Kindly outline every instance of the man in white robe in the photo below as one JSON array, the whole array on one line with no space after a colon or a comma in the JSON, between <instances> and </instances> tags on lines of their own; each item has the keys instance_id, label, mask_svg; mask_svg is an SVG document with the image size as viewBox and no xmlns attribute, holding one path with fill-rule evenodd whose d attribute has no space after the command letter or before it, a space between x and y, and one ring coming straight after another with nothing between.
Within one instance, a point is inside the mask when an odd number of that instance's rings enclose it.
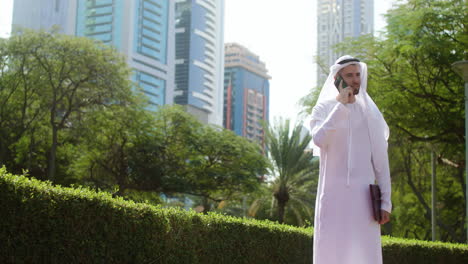
<instances>
[{"instance_id":1,"label":"man in white robe","mask_svg":"<svg viewBox=\"0 0 468 264\"><path fill-rule=\"evenodd\" d=\"M350 56L342 56L330 69L330 73L312 113L311 128L314 146L314 154L320 154L320 170L315 213L314 236L314 264L382 264L382 253L380 235L380 225L389 221L391 209L391 185L387 149L387 141L389 134L389 129L381 113L367 93L367 65ZM374 220L372 209L369 185L376 182L380 185L381 191L381 209L382 217L380 221ZM349 87L344 88L342 83L336 88L334 82L340 75Z\"/></svg>"}]
</instances>

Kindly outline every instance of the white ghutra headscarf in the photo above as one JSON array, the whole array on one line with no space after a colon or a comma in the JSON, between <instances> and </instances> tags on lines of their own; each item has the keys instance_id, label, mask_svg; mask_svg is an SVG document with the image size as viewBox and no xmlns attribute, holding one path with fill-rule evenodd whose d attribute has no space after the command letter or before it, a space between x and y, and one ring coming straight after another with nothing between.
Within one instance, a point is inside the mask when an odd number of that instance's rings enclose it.
<instances>
[{"instance_id":1,"label":"white ghutra headscarf","mask_svg":"<svg viewBox=\"0 0 468 264\"><path fill-rule=\"evenodd\" d=\"M389 128L380 111L367 92L367 65L349 55L345 55L336 60L335 64L330 67L330 72L323 86L316 104L318 104L335 99L338 94L338 91L334 84L335 78L339 71L347 66L354 64L359 65L360 69L361 84L359 92L355 97L356 99L356 103L362 106L363 111L366 115L371 143L371 147L373 151L387 151L387 141L389 137ZM319 147L313 145L313 150L314 156L319 156L320 151ZM312 119L314 118L312 113Z\"/></svg>"}]
</instances>

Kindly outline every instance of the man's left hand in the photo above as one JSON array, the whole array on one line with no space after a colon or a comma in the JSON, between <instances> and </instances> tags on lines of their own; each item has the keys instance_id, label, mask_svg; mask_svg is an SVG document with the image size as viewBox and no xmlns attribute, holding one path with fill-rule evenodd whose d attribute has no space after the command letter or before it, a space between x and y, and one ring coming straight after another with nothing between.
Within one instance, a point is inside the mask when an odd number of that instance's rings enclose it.
<instances>
[{"instance_id":1,"label":"man's left hand","mask_svg":"<svg viewBox=\"0 0 468 264\"><path fill-rule=\"evenodd\" d=\"M390 213L384 210L381 210L381 220L379 222L380 225L382 225L390 221Z\"/></svg>"}]
</instances>

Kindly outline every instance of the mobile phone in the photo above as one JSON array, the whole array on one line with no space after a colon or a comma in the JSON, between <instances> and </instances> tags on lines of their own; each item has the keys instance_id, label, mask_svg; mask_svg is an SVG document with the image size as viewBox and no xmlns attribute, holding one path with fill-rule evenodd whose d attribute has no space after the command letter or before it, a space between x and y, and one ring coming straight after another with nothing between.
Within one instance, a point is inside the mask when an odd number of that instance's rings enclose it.
<instances>
[{"instance_id":1,"label":"mobile phone","mask_svg":"<svg viewBox=\"0 0 468 264\"><path fill-rule=\"evenodd\" d=\"M348 86L346 82L344 81L340 75L336 78L336 79L334 83L334 84L338 90L339 92L339 87L340 83L343 83L342 86L343 89L347 87Z\"/></svg>"}]
</instances>

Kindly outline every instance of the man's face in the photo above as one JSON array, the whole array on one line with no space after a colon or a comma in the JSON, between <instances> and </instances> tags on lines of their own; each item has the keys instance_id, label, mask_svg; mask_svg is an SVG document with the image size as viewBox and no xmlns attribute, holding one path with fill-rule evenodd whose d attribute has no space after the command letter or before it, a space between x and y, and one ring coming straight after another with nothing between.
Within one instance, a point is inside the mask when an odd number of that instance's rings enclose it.
<instances>
[{"instance_id":1,"label":"man's face","mask_svg":"<svg viewBox=\"0 0 468 264\"><path fill-rule=\"evenodd\" d=\"M354 95L358 95L360 87L361 83L360 72L360 68L359 66L355 64L351 64L341 69L339 73L343 79L353 90Z\"/></svg>"}]
</instances>

